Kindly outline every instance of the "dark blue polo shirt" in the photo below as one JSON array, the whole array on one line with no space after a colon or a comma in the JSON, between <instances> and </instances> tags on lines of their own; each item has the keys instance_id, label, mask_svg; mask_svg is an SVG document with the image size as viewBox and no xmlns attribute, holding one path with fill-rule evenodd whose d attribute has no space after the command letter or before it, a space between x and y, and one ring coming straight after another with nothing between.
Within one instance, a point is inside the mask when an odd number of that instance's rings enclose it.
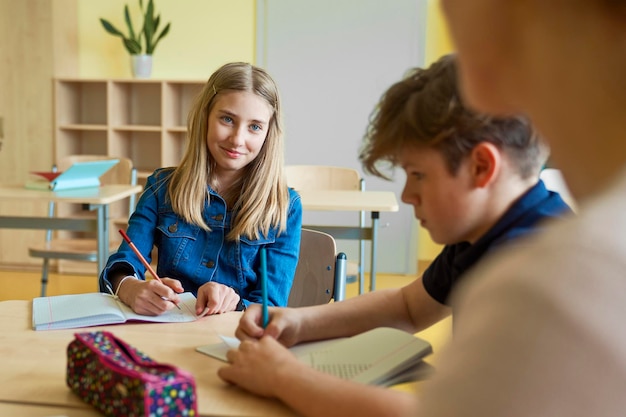
<instances>
[{"instance_id":1,"label":"dark blue polo shirt","mask_svg":"<svg viewBox=\"0 0 626 417\"><path fill-rule=\"evenodd\" d=\"M541 180L517 200L514 204L490 230L473 244L466 242L450 245L446 245L442 251L424 272L423 277L423 285L430 296L442 304L447 304L448 297L465 272L473 266L481 257L508 242L537 230L543 220L562 216L573 212L563 200L558 193L547 190Z\"/></svg>"}]
</instances>

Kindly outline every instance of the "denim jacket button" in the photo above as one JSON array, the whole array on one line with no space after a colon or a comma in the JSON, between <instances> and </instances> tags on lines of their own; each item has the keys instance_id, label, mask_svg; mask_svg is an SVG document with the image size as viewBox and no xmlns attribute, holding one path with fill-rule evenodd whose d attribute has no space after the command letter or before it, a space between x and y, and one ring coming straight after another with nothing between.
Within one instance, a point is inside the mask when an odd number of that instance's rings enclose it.
<instances>
[{"instance_id":1,"label":"denim jacket button","mask_svg":"<svg viewBox=\"0 0 626 417\"><path fill-rule=\"evenodd\" d=\"M177 231L177 224L173 224L169 226L168 229L169 232L174 233Z\"/></svg>"},{"instance_id":2,"label":"denim jacket button","mask_svg":"<svg viewBox=\"0 0 626 417\"><path fill-rule=\"evenodd\" d=\"M222 221L224 216L222 215L224 214L219 214L213 217L213 219L217 221Z\"/></svg>"},{"instance_id":3,"label":"denim jacket button","mask_svg":"<svg viewBox=\"0 0 626 417\"><path fill-rule=\"evenodd\" d=\"M215 262L211 260L212 261L208 261L206 264L207 267L209 268L213 268L215 266Z\"/></svg>"}]
</instances>

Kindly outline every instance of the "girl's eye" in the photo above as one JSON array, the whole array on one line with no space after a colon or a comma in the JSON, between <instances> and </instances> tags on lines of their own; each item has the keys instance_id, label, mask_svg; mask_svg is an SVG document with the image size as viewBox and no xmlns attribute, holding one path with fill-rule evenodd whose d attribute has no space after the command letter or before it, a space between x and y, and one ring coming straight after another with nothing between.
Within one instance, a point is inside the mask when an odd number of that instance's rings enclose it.
<instances>
[{"instance_id":1,"label":"girl's eye","mask_svg":"<svg viewBox=\"0 0 626 417\"><path fill-rule=\"evenodd\" d=\"M221 118L224 122L228 123L232 123L233 121L233 119L229 116L222 116Z\"/></svg>"},{"instance_id":2,"label":"girl's eye","mask_svg":"<svg viewBox=\"0 0 626 417\"><path fill-rule=\"evenodd\" d=\"M257 124L253 124L249 126L252 131L258 132L256 131L261 131L262 129L263 128L259 125Z\"/></svg>"}]
</instances>

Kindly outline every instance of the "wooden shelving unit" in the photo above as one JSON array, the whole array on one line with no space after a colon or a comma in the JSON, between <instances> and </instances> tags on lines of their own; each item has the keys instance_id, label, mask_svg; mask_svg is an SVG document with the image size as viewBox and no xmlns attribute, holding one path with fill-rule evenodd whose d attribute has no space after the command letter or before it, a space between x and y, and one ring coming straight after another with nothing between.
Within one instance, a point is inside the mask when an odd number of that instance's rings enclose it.
<instances>
[{"instance_id":1,"label":"wooden shelving unit","mask_svg":"<svg viewBox=\"0 0 626 417\"><path fill-rule=\"evenodd\" d=\"M55 159L71 154L95 154L130 158L137 169L139 180L144 179L157 168L176 165L180 161L185 147L187 114L196 96L205 84L204 80L69 79L60 78L55 80Z\"/></svg>"},{"instance_id":2,"label":"wooden shelving unit","mask_svg":"<svg viewBox=\"0 0 626 417\"><path fill-rule=\"evenodd\" d=\"M55 113L55 161L67 155L102 155L132 159L140 185L157 168L177 165L182 157L186 145L187 115L196 97L206 82L202 80L100 79L59 78L54 80ZM59 261L58 267L61 272L97 274L95 264ZM111 232L112 241L118 240L117 229L122 226L128 216L128 208L121 203L110 212L115 219L112 223ZM93 215L80 207L59 207L59 215ZM61 232L68 236L70 232Z\"/></svg>"}]
</instances>

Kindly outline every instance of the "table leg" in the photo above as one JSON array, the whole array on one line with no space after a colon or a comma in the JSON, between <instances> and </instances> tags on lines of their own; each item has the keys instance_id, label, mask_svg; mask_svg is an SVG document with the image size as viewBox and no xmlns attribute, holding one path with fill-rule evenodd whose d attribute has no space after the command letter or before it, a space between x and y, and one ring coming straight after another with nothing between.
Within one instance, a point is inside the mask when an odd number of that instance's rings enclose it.
<instances>
[{"instance_id":1,"label":"table leg","mask_svg":"<svg viewBox=\"0 0 626 417\"><path fill-rule=\"evenodd\" d=\"M370 291L374 291L376 287L376 284L377 252L378 228L379 224L379 212L372 212L371 215L372 222L371 227L372 227L371 248L371 256L370 279Z\"/></svg>"},{"instance_id":2,"label":"table leg","mask_svg":"<svg viewBox=\"0 0 626 417\"><path fill-rule=\"evenodd\" d=\"M97 212L97 230L98 252L98 258L97 262L98 268L98 276L105 267L109 254L109 236L108 207L107 203L102 205L98 205Z\"/></svg>"}]
</instances>

